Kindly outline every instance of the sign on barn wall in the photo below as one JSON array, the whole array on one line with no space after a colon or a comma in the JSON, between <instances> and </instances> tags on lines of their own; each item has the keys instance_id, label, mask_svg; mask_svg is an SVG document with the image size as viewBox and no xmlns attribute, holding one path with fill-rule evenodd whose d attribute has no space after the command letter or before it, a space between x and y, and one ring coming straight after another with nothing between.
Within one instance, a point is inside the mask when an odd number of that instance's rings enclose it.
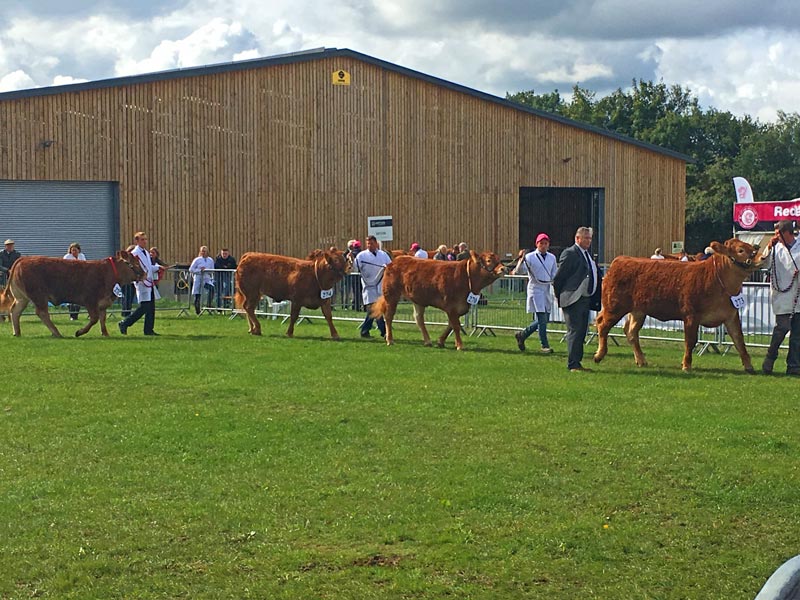
<instances>
[{"instance_id":1,"label":"sign on barn wall","mask_svg":"<svg viewBox=\"0 0 800 600\"><path fill-rule=\"evenodd\" d=\"M332 73L332 85L343 85L350 86L350 75L347 71L341 70L337 70Z\"/></svg>"},{"instance_id":2,"label":"sign on barn wall","mask_svg":"<svg viewBox=\"0 0 800 600\"><path fill-rule=\"evenodd\" d=\"M393 220L392 216L375 216L371 217L368 217L368 235L373 235L380 241L393 241Z\"/></svg>"}]
</instances>

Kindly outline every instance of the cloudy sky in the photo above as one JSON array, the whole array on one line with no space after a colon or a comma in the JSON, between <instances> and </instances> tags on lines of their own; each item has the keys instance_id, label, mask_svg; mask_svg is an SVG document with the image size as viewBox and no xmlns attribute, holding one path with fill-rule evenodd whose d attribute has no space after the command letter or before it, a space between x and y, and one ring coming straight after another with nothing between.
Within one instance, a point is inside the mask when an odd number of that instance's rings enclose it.
<instances>
[{"instance_id":1,"label":"cloudy sky","mask_svg":"<svg viewBox=\"0 0 800 600\"><path fill-rule=\"evenodd\" d=\"M627 89L634 78L680 84L691 89L703 105L772 122L778 110L800 113L800 3L796 0L703 0L385 0L143 0L0 0L0 92L268 56L318 47L347 48L499 96L523 90L568 94L576 83L601 95L620 88Z\"/></svg>"}]
</instances>

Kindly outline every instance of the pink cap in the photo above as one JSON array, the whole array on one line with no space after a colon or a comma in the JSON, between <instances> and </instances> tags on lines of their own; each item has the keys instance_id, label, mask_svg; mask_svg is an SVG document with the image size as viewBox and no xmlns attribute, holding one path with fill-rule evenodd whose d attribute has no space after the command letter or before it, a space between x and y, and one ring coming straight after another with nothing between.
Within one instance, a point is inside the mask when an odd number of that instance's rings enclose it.
<instances>
[{"instance_id":1,"label":"pink cap","mask_svg":"<svg viewBox=\"0 0 800 600\"><path fill-rule=\"evenodd\" d=\"M421 247L420 246L418 243L414 242L413 244L412 242L411 249L413 250L417 250Z\"/></svg>"},{"instance_id":2,"label":"pink cap","mask_svg":"<svg viewBox=\"0 0 800 600\"><path fill-rule=\"evenodd\" d=\"M536 244L543 240L547 240L549 243L550 239L548 235L544 233L540 233L536 238Z\"/></svg>"}]
</instances>

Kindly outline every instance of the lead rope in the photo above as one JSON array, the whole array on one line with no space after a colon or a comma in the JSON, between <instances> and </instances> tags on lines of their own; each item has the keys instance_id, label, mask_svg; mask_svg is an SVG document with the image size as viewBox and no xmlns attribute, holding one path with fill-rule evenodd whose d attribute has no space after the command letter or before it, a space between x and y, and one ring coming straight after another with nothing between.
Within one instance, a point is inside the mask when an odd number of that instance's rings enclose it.
<instances>
[{"instance_id":1,"label":"lead rope","mask_svg":"<svg viewBox=\"0 0 800 600\"><path fill-rule=\"evenodd\" d=\"M780 284L778 282L775 256L773 248L773 258L770 271L771 279L771 285L773 289L780 293L784 293L790 290L798 276L799 271L798 266L791 252L791 250L781 237L781 241L789 254L790 257L795 268L789 283L786 288L781 289ZM800 285L797 285L792 306L792 315L796 314L796 308L798 301L800 298Z\"/></svg>"},{"instance_id":2,"label":"lead rope","mask_svg":"<svg viewBox=\"0 0 800 600\"><path fill-rule=\"evenodd\" d=\"M471 294L475 293L472 288L471 278L470 273L469 264L470 266L471 259L467 259L467 263L466 268L468 280L469 290Z\"/></svg>"}]
</instances>

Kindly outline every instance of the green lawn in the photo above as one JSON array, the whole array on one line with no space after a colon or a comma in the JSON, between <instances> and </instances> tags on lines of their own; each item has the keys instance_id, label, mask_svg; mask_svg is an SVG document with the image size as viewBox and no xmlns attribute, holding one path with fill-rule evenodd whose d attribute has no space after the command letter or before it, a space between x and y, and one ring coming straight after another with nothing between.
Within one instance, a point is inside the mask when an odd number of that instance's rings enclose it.
<instances>
[{"instance_id":1,"label":"green lawn","mask_svg":"<svg viewBox=\"0 0 800 600\"><path fill-rule=\"evenodd\" d=\"M331 598L592 598L615 599L652 598L752 599L775 568L800 551L800 505L797 501L799 436L797 379L745 375L736 354L696 356L692 375L680 372L681 345L643 341L651 367L637 370L628 346L613 347L594 373L567 373L564 343L554 343L555 355L520 354L510 334L466 339L466 352L423 348L416 328L398 325L396 346L358 338L355 322L338 324L344 342L330 342L324 323L300 324L295 339L286 339L281 321L265 320L263 338L249 337L246 322L217 316L170 316L160 313L155 326L160 338L143 338L139 323L123 338L111 322L112 338L102 339L97 328L84 338L52 339L36 318L25 317L21 339L11 338L9 323L0 325L3 382L0 401L0 598ZM61 332L71 335L78 326L59 316ZM764 350L753 350L758 365Z\"/></svg>"}]
</instances>

